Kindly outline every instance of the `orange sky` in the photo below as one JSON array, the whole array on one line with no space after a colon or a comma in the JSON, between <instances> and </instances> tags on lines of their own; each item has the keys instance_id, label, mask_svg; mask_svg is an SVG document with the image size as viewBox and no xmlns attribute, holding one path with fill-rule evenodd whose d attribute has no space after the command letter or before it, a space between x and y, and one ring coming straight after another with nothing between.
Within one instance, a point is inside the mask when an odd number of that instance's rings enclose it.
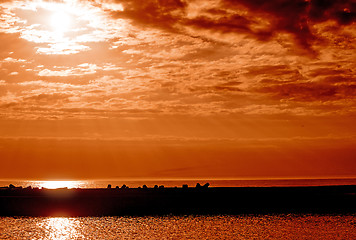
<instances>
[{"instance_id":1,"label":"orange sky","mask_svg":"<svg viewBox=\"0 0 356 240\"><path fill-rule=\"evenodd\" d=\"M332 1L328 0L186 0L91 0L24 1L0 0L0 178L45 179L132 178L186 178L351 177L356 177L356 40L356 3L351 0Z\"/></svg>"}]
</instances>

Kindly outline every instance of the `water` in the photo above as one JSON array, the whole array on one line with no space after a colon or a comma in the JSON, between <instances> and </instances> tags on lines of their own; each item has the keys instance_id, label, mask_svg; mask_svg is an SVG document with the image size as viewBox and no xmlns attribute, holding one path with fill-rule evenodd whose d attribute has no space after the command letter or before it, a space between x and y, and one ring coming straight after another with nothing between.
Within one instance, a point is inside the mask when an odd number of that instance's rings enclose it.
<instances>
[{"instance_id":1,"label":"water","mask_svg":"<svg viewBox=\"0 0 356 240\"><path fill-rule=\"evenodd\" d=\"M356 178L345 178L343 179L283 179L261 180L221 179L207 179L193 180L189 179L173 180L154 180L150 179L146 180L139 179L139 180L110 179L106 180L90 180L68 181L41 181L19 180L0 180L0 186L7 186L11 184L24 187L30 186L34 187L57 188L63 187L74 188L106 188L109 183L114 187L117 186L121 186L124 184L130 187L138 187L145 184L149 187L164 185L166 187L180 187L184 184L194 187L198 183L202 184L209 183L211 187L254 187L291 186L316 186L339 185L356 185Z\"/></svg>"},{"instance_id":2,"label":"water","mask_svg":"<svg viewBox=\"0 0 356 240\"><path fill-rule=\"evenodd\" d=\"M209 216L164 216L160 217L156 216L146 217L94 217L72 218L58 217L60 218L48 217L39 218L37 217L21 217L17 218L9 217L4 217L0 218L0 239L288 239L356 239L356 215L285 215L241 215L233 216L229 215Z\"/></svg>"},{"instance_id":3,"label":"water","mask_svg":"<svg viewBox=\"0 0 356 240\"><path fill-rule=\"evenodd\" d=\"M330 215L320 215L316 214L308 215L282 214L272 215L249 215L183 216L157 216L135 217L12 217L0 217L0 239L356 239L356 214ZM168 187L180 186L185 183L192 187L198 182L202 184L209 182L211 186L216 187L292 186L354 185L356 185L356 179L305 179L283 180L116 180L111 180L81 181L24 181L4 180L0 181L0 186L7 186L11 184L24 187L28 186L52 188L61 187L77 187L84 188L105 187L111 183L113 187L125 184L131 187L137 187L145 184L150 187L161 185Z\"/></svg>"}]
</instances>

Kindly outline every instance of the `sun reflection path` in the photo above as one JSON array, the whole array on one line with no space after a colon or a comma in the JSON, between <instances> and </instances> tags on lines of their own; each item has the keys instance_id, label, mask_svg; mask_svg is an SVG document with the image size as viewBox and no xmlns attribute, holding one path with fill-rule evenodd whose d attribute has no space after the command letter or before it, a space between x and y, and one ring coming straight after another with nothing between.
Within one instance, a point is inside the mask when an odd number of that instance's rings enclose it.
<instances>
[{"instance_id":1,"label":"sun reflection path","mask_svg":"<svg viewBox=\"0 0 356 240\"><path fill-rule=\"evenodd\" d=\"M50 218L46 218L42 221L38 223L39 227L43 230L45 237L44 239L58 240L71 239L81 239L83 238L82 234L78 231L81 227L81 224L79 220L74 218L60 217L52 217Z\"/></svg>"}]
</instances>

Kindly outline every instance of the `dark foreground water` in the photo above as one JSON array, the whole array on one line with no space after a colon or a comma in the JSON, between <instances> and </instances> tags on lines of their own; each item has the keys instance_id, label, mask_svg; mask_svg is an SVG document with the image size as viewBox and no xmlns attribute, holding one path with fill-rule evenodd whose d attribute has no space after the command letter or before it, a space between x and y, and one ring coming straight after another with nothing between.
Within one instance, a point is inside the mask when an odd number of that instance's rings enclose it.
<instances>
[{"instance_id":1,"label":"dark foreground water","mask_svg":"<svg viewBox=\"0 0 356 240\"><path fill-rule=\"evenodd\" d=\"M0 239L356 239L356 214L351 215L242 215L232 216L228 215L212 216L179 216L125 217L85 217L81 218L53 217L21 217L17 218L9 217L4 217L0 218Z\"/></svg>"}]
</instances>

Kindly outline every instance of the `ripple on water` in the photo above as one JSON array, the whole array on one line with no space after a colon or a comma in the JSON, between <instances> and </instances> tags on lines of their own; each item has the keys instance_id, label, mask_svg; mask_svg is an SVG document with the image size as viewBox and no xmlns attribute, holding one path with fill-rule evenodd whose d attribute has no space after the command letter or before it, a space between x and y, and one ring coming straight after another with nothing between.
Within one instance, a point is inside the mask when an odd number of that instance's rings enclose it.
<instances>
[{"instance_id":1,"label":"ripple on water","mask_svg":"<svg viewBox=\"0 0 356 240\"><path fill-rule=\"evenodd\" d=\"M4 217L0 218L0 239L121 239L356 239L356 215L283 215L242 215L232 216L228 215L210 216L163 216L159 217L155 216L139 217L81 217L77 218L59 217Z\"/></svg>"}]
</instances>

